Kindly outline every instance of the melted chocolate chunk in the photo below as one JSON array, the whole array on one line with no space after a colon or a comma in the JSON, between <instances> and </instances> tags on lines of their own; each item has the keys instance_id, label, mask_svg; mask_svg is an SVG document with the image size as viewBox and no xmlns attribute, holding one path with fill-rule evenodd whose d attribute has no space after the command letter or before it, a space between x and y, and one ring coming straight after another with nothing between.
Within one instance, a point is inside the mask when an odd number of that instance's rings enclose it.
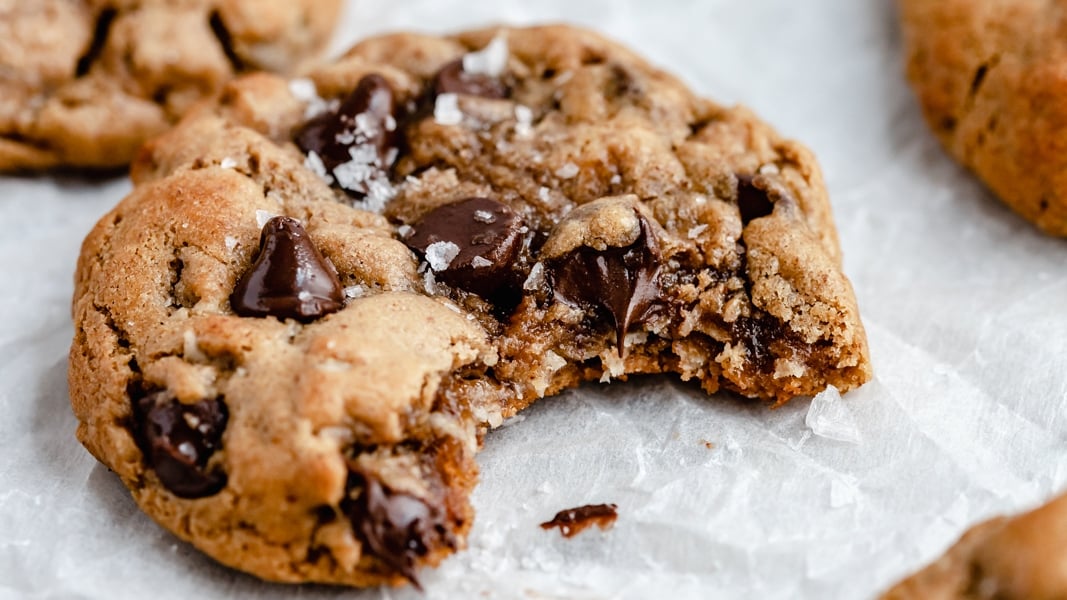
<instances>
[{"instance_id":1,"label":"melted chocolate chunk","mask_svg":"<svg viewBox=\"0 0 1067 600\"><path fill-rule=\"evenodd\" d=\"M731 324L731 331L735 338L739 339L749 350L749 359L758 371L766 373L773 371L775 357L770 347L771 343L782 336L782 326L778 321L766 314L759 314L755 316L737 318L735 322Z\"/></svg>"},{"instance_id":2,"label":"melted chocolate chunk","mask_svg":"<svg viewBox=\"0 0 1067 600\"><path fill-rule=\"evenodd\" d=\"M295 135L296 144L307 154L314 152L320 159L328 174L332 175L345 190L361 197L369 194L371 183L377 178L386 177L396 158L399 146L399 138L394 93L388 81L375 73L362 78L353 92L341 105L337 111L322 114L308 121ZM340 173L336 172L337 167L351 163L355 166Z\"/></svg>"},{"instance_id":3,"label":"melted chocolate chunk","mask_svg":"<svg viewBox=\"0 0 1067 600\"><path fill-rule=\"evenodd\" d=\"M425 556L434 548L442 546L454 547L454 542L449 538L443 522L444 518L442 511L411 495L390 490L374 478L354 475L355 483L362 486L363 491L349 509L349 517L358 536L379 559L421 589L415 573L417 559Z\"/></svg>"},{"instance_id":4,"label":"melted chocolate chunk","mask_svg":"<svg viewBox=\"0 0 1067 600\"><path fill-rule=\"evenodd\" d=\"M474 74L465 72L462 59L458 59L444 65L434 77L433 84L434 96L449 93L464 95L476 96L493 99L504 99L510 95L510 90L500 79L483 74Z\"/></svg>"},{"instance_id":5,"label":"melted chocolate chunk","mask_svg":"<svg viewBox=\"0 0 1067 600\"><path fill-rule=\"evenodd\" d=\"M226 474L219 469L207 470L208 459L222 446L222 436L228 417L225 406L220 399L203 400L194 404L182 404L166 392L156 392L137 399L134 406L139 428L139 439L148 464L152 467L165 487L177 496L185 498L200 498L215 494L226 485Z\"/></svg>"},{"instance_id":6,"label":"melted chocolate chunk","mask_svg":"<svg viewBox=\"0 0 1067 600\"><path fill-rule=\"evenodd\" d=\"M558 526L562 535L569 538L578 534L595 524L602 530L608 529L617 520L617 504L599 504L597 505L587 505L558 512L552 520L541 524L541 528L547 530Z\"/></svg>"},{"instance_id":7,"label":"melted chocolate chunk","mask_svg":"<svg viewBox=\"0 0 1067 600\"><path fill-rule=\"evenodd\" d=\"M429 212L412 226L412 233L404 240L407 245L428 260L437 280L454 287L475 293L487 299L492 299L502 290L514 284L512 267L519 255L523 239L523 223L521 218L505 204L491 199L474 197L439 207ZM445 267L440 260L440 252L454 255ZM428 255L432 251L437 251L437 255Z\"/></svg>"},{"instance_id":8,"label":"melted chocolate chunk","mask_svg":"<svg viewBox=\"0 0 1067 600\"><path fill-rule=\"evenodd\" d=\"M251 268L239 281L230 299L233 310L240 316L259 317L273 316L281 319L291 318L303 322L309 322L341 309L344 301L343 289L333 268L322 256L298 221L287 217L274 217L267 222L262 230L259 254Z\"/></svg>"},{"instance_id":9,"label":"melted chocolate chunk","mask_svg":"<svg viewBox=\"0 0 1067 600\"><path fill-rule=\"evenodd\" d=\"M609 313L615 325L619 355L623 355L625 335L631 327L650 317L660 298L660 291L656 281L661 266L659 244L646 219L639 214L641 232L634 244L619 248L608 248L602 251L583 246L562 257L551 262L550 267L555 294L559 299L586 309L599 309Z\"/></svg>"},{"instance_id":10,"label":"melted chocolate chunk","mask_svg":"<svg viewBox=\"0 0 1067 600\"><path fill-rule=\"evenodd\" d=\"M744 175L737 175L738 185L737 199L742 221L744 225L755 219L770 215L773 211L774 204L770 197L768 187L763 178Z\"/></svg>"}]
</instances>

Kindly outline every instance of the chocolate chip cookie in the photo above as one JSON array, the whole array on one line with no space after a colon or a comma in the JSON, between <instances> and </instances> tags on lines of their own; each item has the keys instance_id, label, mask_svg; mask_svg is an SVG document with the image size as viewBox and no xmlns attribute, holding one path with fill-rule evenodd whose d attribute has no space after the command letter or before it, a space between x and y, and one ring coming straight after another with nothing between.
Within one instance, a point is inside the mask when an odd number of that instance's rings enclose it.
<instances>
[{"instance_id":1,"label":"chocolate chip cookie","mask_svg":"<svg viewBox=\"0 0 1067 600\"><path fill-rule=\"evenodd\" d=\"M14 0L0 3L0 171L35 170L63 166L90 168L113 168L127 165L145 139L168 129L195 101L215 93L233 74L260 69L288 71L321 48L339 13L341 0L146 0L134 3L115 0Z\"/></svg>"},{"instance_id":2,"label":"chocolate chip cookie","mask_svg":"<svg viewBox=\"0 0 1067 600\"><path fill-rule=\"evenodd\" d=\"M1061 69L1067 62L1067 5L1058 0L900 0L908 75L923 108L927 122L950 154L984 181L1013 210L1051 235L1067 236L1067 150L1061 141L1067 136L1067 85Z\"/></svg>"},{"instance_id":3,"label":"chocolate chip cookie","mask_svg":"<svg viewBox=\"0 0 1067 600\"><path fill-rule=\"evenodd\" d=\"M304 80L257 73L228 83L217 105L197 108L172 131L150 142L131 167L135 189L87 236L77 270L70 386L80 440L128 485L139 505L158 522L222 562L268 579L367 585L403 582L463 546L473 516L469 501L482 434L536 400L587 381L607 381L641 373L674 373L714 394L721 389L778 403L828 387L851 390L870 378L867 344L850 284L841 272L839 248L820 171L806 148L783 139L744 108L725 108L702 98L628 50L591 32L556 25L526 29L490 29L443 37L401 34L369 39Z\"/></svg>"},{"instance_id":4,"label":"chocolate chip cookie","mask_svg":"<svg viewBox=\"0 0 1067 600\"><path fill-rule=\"evenodd\" d=\"M1062 496L1045 505L1021 516L996 518L973 527L940 559L896 586L884 596L885 600L923 599L928 600L983 599L1014 600L1053 600L1067 597L1067 496Z\"/></svg>"}]
</instances>

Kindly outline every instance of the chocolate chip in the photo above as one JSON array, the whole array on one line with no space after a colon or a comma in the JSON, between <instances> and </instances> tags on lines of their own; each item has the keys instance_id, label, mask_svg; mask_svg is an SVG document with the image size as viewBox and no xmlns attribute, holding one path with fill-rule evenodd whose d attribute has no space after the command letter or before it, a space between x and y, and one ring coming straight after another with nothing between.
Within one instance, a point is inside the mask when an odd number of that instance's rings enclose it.
<instances>
[{"instance_id":1,"label":"chocolate chip","mask_svg":"<svg viewBox=\"0 0 1067 600\"><path fill-rule=\"evenodd\" d=\"M226 474L219 469L207 470L208 459L222 446L222 436L228 417L225 405L219 399L203 400L193 404L183 404L166 392L156 392L137 399L135 403L135 413L138 417L140 442L147 461L165 487L181 498L200 498L215 494L226 485Z\"/></svg>"},{"instance_id":2,"label":"chocolate chip","mask_svg":"<svg viewBox=\"0 0 1067 600\"><path fill-rule=\"evenodd\" d=\"M421 589L415 573L417 559L426 556L432 549L443 546L455 547L445 528L443 511L414 496L389 489L374 478L354 475L355 485L362 485L362 492L348 511L356 534L380 560Z\"/></svg>"},{"instance_id":3,"label":"chocolate chip","mask_svg":"<svg viewBox=\"0 0 1067 600\"><path fill-rule=\"evenodd\" d=\"M282 319L290 318L303 322L309 322L341 309L343 305L343 289L333 268L322 256L298 221L287 217L274 217L267 222L262 230L259 253L252 267L242 276L230 298L231 306L238 315L253 317L273 316Z\"/></svg>"},{"instance_id":4,"label":"chocolate chip","mask_svg":"<svg viewBox=\"0 0 1067 600\"><path fill-rule=\"evenodd\" d=\"M731 325L731 333L749 352L749 360L759 372L770 372L774 366L775 357L770 347L771 343L783 336L781 324L771 316L762 313L748 317L739 317Z\"/></svg>"},{"instance_id":5,"label":"chocolate chip","mask_svg":"<svg viewBox=\"0 0 1067 600\"><path fill-rule=\"evenodd\" d=\"M474 74L465 72L462 59L457 59L443 66L434 77L433 82L434 96L448 93L483 97L493 99L504 99L510 95L510 90L500 79L483 74Z\"/></svg>"},{"instance_id":6,"label":"chocolate chip","mask_svg":"<svg viewBox=\"0 0 1067 600\"><path fill-rule=\"evenodd\" d=\"M747 225L752 220L769 215L773 212L774 206L769 194L768 185L764 178L757 176L737 175L738 183L737 200L743 224Z\"/></svg>"},{"instance_id":7,"label":"chocolate chip","mask_svg":"<svg viewBox=\"0 0 1067 600\"><path fill-rule=\"evenodd\" d=\"M496 200L474 197L438 207L425 215L412 226L412 232L404 241L411 248L427 259L434 271L436 279L451 286L475 293L489 300L499 291L511 283L511 270L522 247L522 218L506 205Z\"/></svg>"},{"instance_id":8,"label":"chocolate chip","mask_svg":"<svg viewBox=\"0 0 1067 600\"><path fill-rule=\"evenodd\" d=\"M388 81L375 73L362 78L355 89L335 112L324 113L308 121L295 135L296 144L307 154L315 153L322 162L327 174L331 175L341 187L357 196L368 196L376 179L386 178L389 170L395 161L399 146L399 140L394 93ZM354 165L345 169L337 170L341 165Z\"/></svg>"},{"instance_id":9,"label":"chocolate chip","mask_svg":"<svg viewBox=\"0 0 1067 600\"><path fill-rule=\"evenodd\" d=\"M639 215L641 233L635 242L629 246L598 251L587 246L583 246L558 259L552 261L549 265L556 297L564 301L588 309L608 311L616 329L619 354L623 355L625 335L631 327L650 317L661 296L656 281L660 268L660 251L658 242L644 216Z\"/></svg>"}]
</instances>

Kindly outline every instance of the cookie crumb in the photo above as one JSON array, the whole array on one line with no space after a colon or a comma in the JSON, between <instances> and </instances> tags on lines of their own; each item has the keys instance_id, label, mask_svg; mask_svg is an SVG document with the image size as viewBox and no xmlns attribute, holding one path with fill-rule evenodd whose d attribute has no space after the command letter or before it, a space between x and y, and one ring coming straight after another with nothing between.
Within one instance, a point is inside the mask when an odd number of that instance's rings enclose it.
<instances>
[{"instance_id":1,"label":"cookie crumb","mask_svg":"<svg viewBox=\"0 0 1067 600\"><path fill-rule=\"evenodd\" d=\"M451 93L446 93L438 96L435 101L434 112L434 119L439 124L447 126L452 126L461 124L463 120L463 114L458 105L458 95Z\"/></svg>"},{"instance_id":2,"label":"cookie crumb","mask_svg":"<svg viewBox=\"0 0 1067 600\"><path fill-rule=\"evenodd\" d=\"M610 504L587 505L558 512L552 520L541 524L540 527L545 530L558 528L563 536L569 538L575 536L595 524L602 530L607 530L614 524L618 516L616 503Z\"/></svg>"}]
</instances>

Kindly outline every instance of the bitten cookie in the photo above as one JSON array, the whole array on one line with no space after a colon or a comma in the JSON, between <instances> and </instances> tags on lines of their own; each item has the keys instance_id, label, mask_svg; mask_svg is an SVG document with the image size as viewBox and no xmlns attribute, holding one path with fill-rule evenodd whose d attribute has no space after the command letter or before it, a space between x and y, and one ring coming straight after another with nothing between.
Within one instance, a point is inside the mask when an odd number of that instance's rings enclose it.
<instances>
[{"instance_id":1,"label":"bitten cookie","mask_svg":"<svg viewBox=\"0 0 1067 600\"><path fill-rule=\"evenodd\" d=\"M923 599L928 600L982 599L1013 600L1058 600L1067 597L1067 496L1062 496L1028 513L1011 518L999 517L978 525L970 530L940 559L891 589L883 598L887 600Z\"/></svg>"},{"instance_id":2,"label":"bitten cookie","mask_svg":"<svg viewBox=\"0 0 1067 600\"><path fill-rule=\"evenodd\" d=\"M369 585L414 580L417 570L462 547L472 518L469 496L477 474L473 458L484 432L538 399L586 381L621 379L636 373L675 373L713 393L723 388L778 403L831 386L851 390L871 377L866 341L850 284L840 271L839 249L820 172L808 150L781 137L743 108L724 108L701 98L624 48L587 31L551 26L526 29L492 29L441 37L400 34L366 40L336 63L295 81L259 73L229 83L218 106L197 108L179 127L149 143L132 168L135 190L96 226L84 243L77 273L69 386L83 444L122 478L144 511L218 560L267 579Z\"/></svg>"},{"instance_id":3,"label":"bitten cookie","mask_svg":"<svg viewBox=\"0 0 1067 600\"><path fill-rule=\"evenodd\" d=\"M143 141L167 129L195 102L218 91L234 74L259 69L287 72L321 49L339 13L341 0L147 0L136 2L113 0L13 0L0 3L0 171L35 170L57 167L112 168L128 165Z\"/></svg>"},{"instance_id":4,"label":"bitten cookie","mask_svg":"<svg viewBox=\"0 0 1067 600\"><path fill-rule=\"evenodd\" d=\"M1067 5L1058 0L899 0L907 62L907 74L919 98L928 123L950 155L973 171L1012 209L1050 235L1067 236L1067 133L1067 81L1062 70L1067 61Z\"/></svg>"}]
</instances>

